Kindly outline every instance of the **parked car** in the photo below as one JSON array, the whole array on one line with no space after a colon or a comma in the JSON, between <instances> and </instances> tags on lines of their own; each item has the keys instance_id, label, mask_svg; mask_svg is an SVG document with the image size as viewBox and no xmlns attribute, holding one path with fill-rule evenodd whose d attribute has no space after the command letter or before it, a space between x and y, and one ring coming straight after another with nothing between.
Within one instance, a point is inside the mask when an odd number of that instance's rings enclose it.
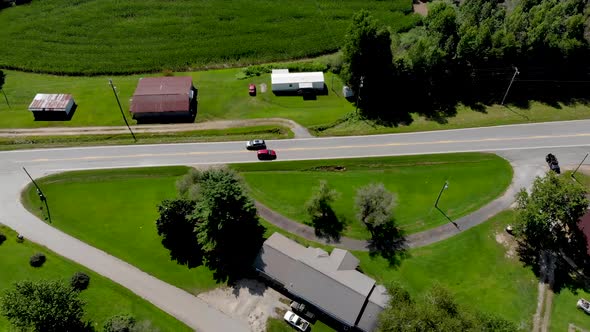
<instances>
[{"instance_id":1,"label":"parked car","mask_svg":"<svg viewBox=\"0 0 590 332\"><path fill-rule=\"evenodd\" d=\"M249 83L249 95L252 96L256 96L256 85L251 83L250 85Z\"/></svg>"},{"instance_id":2,"label":"parked car","mask_svg":"<svg viewBox=\"0 0 590 332\"><path fill-rule=\"evenodd\" d=\"M290 305L291 309L298 314L299 314L312 321L315 319L315 314L310 311L309 310L309 309L305 304L294 301L292 301Z\"/></svg>"},{"instance_id":3,"label":"parked car","mask_svg":"<svg viewBox=\"0 0 590 332\"><path fill-rule=\"evenodd\" d=\"M560 168L557 159L553 154L549 153L546 157L545 159L550 169L558 174L560 174Z\"/></svg>"},{"instance_id":4,"label":"parked car","mask_svg":"<svg viewBox=\"0 0 590 332\"><path fill-rule=\"evenodd\" d=\"M582 298L580 298L577 303L577 307L583 310L585 313L590 314L590 302Z\"/></svg>"},{"instance_id":5,"label":"parked car","mask_svg":"<svg viewBox=\"0 0 590 332\"><path fill-rule=\"evenodd\" d=\"M246 144L246 148L249 150L259 150L266 149L266 145L264 140L260 139L257 139L249 141Z\"/></svg>"},{"instance_id":6,"label":"parked car","mask_svg":"<svg viewBox=\"0 0 590 332\"><path fill-rule=\"evenodd\" d=\"M270 150L265 149L261 150L258 150L257 155L258 159L261 160L275 160L277 157L276 153L274 150Z\"/></svg>"},{"instance_id":7,"label":"parked car","mask_svg":"<svg viewBox=\"0 0 590 332\"><path fill-rule=\"evenodd\" d=\"M306 331L310 325L309 322L308 322L291 311L287 311L284 316L285 321L286 321L291 325L295 327L301 331Z\"/></svg>"}]
</instances>

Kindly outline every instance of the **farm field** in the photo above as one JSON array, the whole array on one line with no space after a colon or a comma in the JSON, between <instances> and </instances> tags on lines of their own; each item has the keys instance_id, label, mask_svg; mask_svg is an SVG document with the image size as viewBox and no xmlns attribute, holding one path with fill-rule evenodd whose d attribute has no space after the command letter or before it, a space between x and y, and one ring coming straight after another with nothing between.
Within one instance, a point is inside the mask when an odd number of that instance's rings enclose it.
<instances>
[{"instance_id":1,"label":"farm field","mask_svg":"<svg viewBox=\"0 0 590 332\"><path fill-rule=\"evenodd\" d=\"M22 243L16 243L16 233L7 227L0 225L0 232L6 235L7 239L0 247L0 276L0 291L10 288L13 283L22 280L53 280L60 279L68 281L75 272L84 272L90 276L89 288L81 292L81 298L87 302L85 309L85 319L93 322L92 326L98 331L102 331L102 327L105 321L112 316L120 314L130 314L136 318L139 323L146 324L152 328L162 331L192 331L187 326L157 308L148 302L140 298L125 288L107 279L96 274L77 264L57 255L45 248L26 240ZM43 252L47 258L46 264L39 268L34 268L29 265L29 257L37 252ZM0 316L0 331L12 331L10 323L4 316Z\"/></svg>"},{"instance_id":2,"label":"farm field","mask_svg":"<svg viewBox=\"0 0 590 332\"><path fill-rule=\"evenodd\" d=\"M303 207L321 180L326 180L329 186L339 192L341 196L331 205L339 219L345 223L344 236L363 239L370 236L364 225L355 216L354 201L357 189L371 183L383 183L387 189L395 194L397 203L394 212L395 223L409 234L432 228L448 222L447 218L433 207L435 201L445 181L449 180L449 187L441 196L439 207L452 219L456 219L478 209L502 194L512 181L512 169L507 161L493 154L476 154L458 154L330 160L237 164L230 166L239 172L247 183L253 197L270 208L294 220L304 223L310 221Z\"/></svg>"},{"instance_id":3,"label":"farm field","mask_svg":"<svg viewBox=\"0 0 590 332\"><path fill-rule=\"evenodd\" d=\"M340 47L353 14L362 9L367 9L383 24L395 30L411 28L420 18L412 13L412 0L379 1L375 0L320 1L310 0L269 2L261 0L210 1L114 0L93 1L89 0L56 0L52 1L32 1L31 5L12 7L0 11L0 42L3 46L3 55L0 61L0 67L29 71L59 74L93 75L102 74L124 74L165 70L182 71L198 68L233 66L315 56L335 51ZM36 56L41 51L44 56Z\"/></svg>"}]
</instances>

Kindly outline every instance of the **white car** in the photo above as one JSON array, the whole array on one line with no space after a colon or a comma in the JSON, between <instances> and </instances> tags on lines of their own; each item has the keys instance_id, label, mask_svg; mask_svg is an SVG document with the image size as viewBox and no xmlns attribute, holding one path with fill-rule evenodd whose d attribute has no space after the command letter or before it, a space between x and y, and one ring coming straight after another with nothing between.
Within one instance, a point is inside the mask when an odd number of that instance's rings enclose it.
<instances>
[{"instance_id":1,"label":"white car","mask_svg":"<svg viewBox=\"0 0 590 332\"><path fill-rule=\"evenodd\" d=\"M582 298L580 299L579 299L577 303L577 307L581 309L588 314L590 314L590 302Z\"/></svg>"},{"instance_id":2,"label":"white car","mask_svg":"<svg viewBox=\"0 0 590 332\"><path fill-rule=\"evenodd\" d=\"M310 325L311 324L294 313L290 311L287 311L284 316L285 321L292 325L301 331L306 331Z\"/></svg>"},{"instance_id":3,"label":"white car","mask_svg":"<svg viewBox=\"0 0 590 332\"><path fill-rule=\"evenodd\" d=\"M257 139L253 140L246 142L246 146L247 150L259 150L266 149L266 145L264 140L260 139Z\"/></svg>"}]
</instances>

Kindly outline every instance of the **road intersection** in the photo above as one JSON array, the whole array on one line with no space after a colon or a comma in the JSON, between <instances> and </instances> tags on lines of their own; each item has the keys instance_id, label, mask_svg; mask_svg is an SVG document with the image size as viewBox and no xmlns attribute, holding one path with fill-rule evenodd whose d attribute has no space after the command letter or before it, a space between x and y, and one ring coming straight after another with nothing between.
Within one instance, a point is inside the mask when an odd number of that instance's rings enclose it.
<instances>
[{"instance_id":1,"label":"road intersection","mask_svg":"<svg viewBox=\"0 0 590 332\"><path fill-rule=\"evenodd\" d=\"M28 239L44 246L117 282L192 327L202 331L249 331L247 323L230 318L187 292L165 283L110 255L86 244L54 228L29 213L20 203L20 192L29 180L21 169L25 166L34 178L62 171L88 169L177 165L206 165L243 162L258 162L254 153L246 151L243 142L225 142L221 143L201 143L70 148L24 150L0 152L0 222L22 234ZM277 151L279 160L323 159L444 153L485 151L497 153L510 161L516 171L511 190L530 185L535 176L543 174L547 168L544 162L544 156L551 151L557 156L562 166L577 165L590 149L590 120L571 121L452 130L402 134L298 139L267 141L267 145Z\"/></svg>"}]
</instances>

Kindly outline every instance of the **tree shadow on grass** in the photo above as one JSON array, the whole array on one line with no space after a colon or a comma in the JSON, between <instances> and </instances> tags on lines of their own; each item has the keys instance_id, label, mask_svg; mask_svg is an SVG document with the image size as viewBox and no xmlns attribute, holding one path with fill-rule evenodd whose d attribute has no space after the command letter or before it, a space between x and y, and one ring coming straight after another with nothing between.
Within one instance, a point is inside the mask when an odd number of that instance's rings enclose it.
<instances>
[{"instance_id":1,"label":"tree shadow on grass","mask_svg":"<svg viewBox=\"0 0 590 332\"><path fill-rule=\"evenodd\" d=\"M341 234L344 228L345 222L337 217L333 209L328 205L325 206L322 206L322 211L321 215L313 218L312 222L314 229L315 235L320 238L322 238L329 242L340 242Z\"/></svg>"},{"instance_id":2,"label":"tree shadow on grass","mask_svg":"<svg viewBox=\"0 0 590 332\"><path fill-rule=\"evenodd\" d=\"M404 233L396 227L393 221L387 223L376 227L372 229L369 229L372 235L371 239L369 241L369 254L371 257L380 256L384 258L388 261L390 267L398 267L403 259L407 258L409 255L407 251L407 242Z\"/></svg>"}]
</instances>

